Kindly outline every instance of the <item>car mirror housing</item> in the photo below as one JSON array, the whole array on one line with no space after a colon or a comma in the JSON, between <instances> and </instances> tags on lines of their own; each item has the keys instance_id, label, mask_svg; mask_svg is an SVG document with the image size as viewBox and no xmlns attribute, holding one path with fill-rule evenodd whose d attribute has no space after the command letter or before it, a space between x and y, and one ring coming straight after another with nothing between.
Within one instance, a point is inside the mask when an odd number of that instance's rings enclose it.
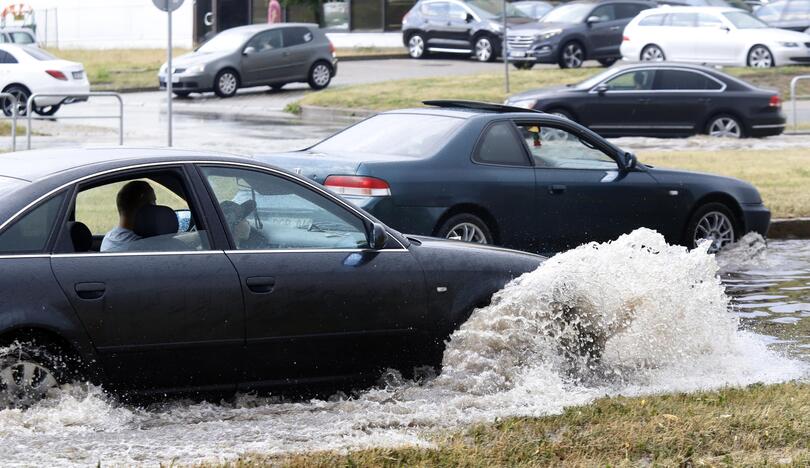
<instances>
[{"instance_id":1,"label":"car mirror housing","mask_svg":"<svg viewBox=\"0 0 810 468\"><path fill-rule=\"evenodd\" d=\"M592 24L601 22L603 20L599 17L594 15L593 16L589 16L586 21L587 24L590 25Z\"/></svg>"},{"instance_id":2,"label":"car mirror housing","mask_svg":"<svg viewBox=\"0 0 810 468\"><path fill-rule=\"evenodd\" d=\"M243 54L244 55L246 56L252 54L256 52L256 50L253 46L249 46L244 49Z\"/></svg>"},{"instance_id":3,"label":"car mirror housing","mask_svg":"<svg viewBox=\"0 0 810 468\"><path fill-rule=\"evenodd\" d=\"M387 241L388 235L383 225L379 223L373 223L371 231L370 249L377 250L383 249Z\"/></svg>"},{"instance_id":4,"label":"car mirror housing","mask_svg":"<svg viewBox=\"0 0 810 468\"><path fill-rule=\"evenodd\" d=\"M594 90L596 92L600 95L602 95L606 92L608 91L608 87L606 85L602 84L595 87Z\"/></svg>"},{"instance_id":5,"label":"car mirror housing","mask_svg":"<svg viewBox=\"0 0 810 468\"><path fill-rule=\"evenodd\" d=\"M624 157L624 170L629 171L635 169L637 165L637 158L633 153L627 152Z\"/></svg>"},{"instance_id":6,"label":"car mirror housing","mask_svg":"<svg viewBox=\"0 0 810 468\"><path fill-rule=\"evenodd\" d=\"M468 23L472 23L474 21L474 17L469 13L467 13L464 20Z\"/></svg>"}]
</instances>

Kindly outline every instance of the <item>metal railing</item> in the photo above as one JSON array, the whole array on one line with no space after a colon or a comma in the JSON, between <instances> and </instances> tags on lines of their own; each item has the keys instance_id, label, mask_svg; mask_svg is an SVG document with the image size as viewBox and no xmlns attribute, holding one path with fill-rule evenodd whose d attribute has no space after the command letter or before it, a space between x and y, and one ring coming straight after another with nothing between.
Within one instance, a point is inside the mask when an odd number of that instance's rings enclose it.
<instances>
[{"instance_id":1,"label":"metal railing","mask_svg":"<svg viewBox=\"0 0 810 468\"><path fill-rule=\"evenodd\" d=\"M790 97L792 109L793 121L794 132L798 131L798 117L796 103L796 86L799 81L803 80L810 79L810 75L800 75L793 78L790 83Z\"/></svg>"},{"instance_id":2,"label":"metal railing","mask_svg":"<svg viewBox=\"0 0 810 468\"><path fill-rule=\"evenodd\" d=\"M32 124L33 120L55 120L54 116L43 116L33 117L33 111L34 103L36 98L45 97L60 97L64 98L62 102L68 99L74 98L109 97L113 97L117 99L119 106L119 111L117 115L89 115L67 116L60 116L58 120L73 119L119 119L119 145L123 145L123 117L124 113L123 108L123 101L121 95L115 92L90 92L88 93L60 94L56 93L52 94L48 93L36 93L31 95L28 100L26 106L27 127L26 132L27 149L31 149Z\"/></svg>"},{"instance_id":3,"label":"metal railing","mask_svg":"<svg viewBox=\"0 0 810 468\"><path fill-rule=\"evenodd\" d=\"M2 120L11 120L11 124L12 152L16 150L16 137L17 129L18 107L19 103L17 97L9 93L4 92L0 92L0 103L2 103L3 114L5 114L5 99L11 99L11 116L2 115Z\"/></svg>"}]
</instances>

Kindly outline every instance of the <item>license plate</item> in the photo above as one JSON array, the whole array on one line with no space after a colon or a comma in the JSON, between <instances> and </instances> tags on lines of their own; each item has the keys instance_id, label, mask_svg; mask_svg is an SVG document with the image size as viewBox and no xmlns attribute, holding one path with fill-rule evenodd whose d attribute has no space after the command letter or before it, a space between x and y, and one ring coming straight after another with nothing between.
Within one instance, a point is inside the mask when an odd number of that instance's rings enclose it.
<instances>
[{"instance_id":1,"label":"license plate","mask_svg":"<svg viewBox=\"0 0 810 468\"><path fill-rule=\"evenodd\" d=\"M510 51L509 54L510 57L526 57L526 55L527 55L525 51Z\"/></svg>"},{"instance_id":2,"label":"license plate","mask_svg":"<svg viewBox=\"0 0 810 468\"><path fill-rule=\"evenodd\" d=\"M273 225L289 227L305 229L309 228L312 224L312 218L280 217L271 217L269 220L269 224Z\"/></svg>"},{"instance_id":3,"label":"license plate","mask_svg":"<svg viewBox=\"0 0 810 468\"><path fill-rule=\"evenodd\" d=\"M179 83L180 81L180 77L177 75L172 75L172 83Z\"/></svg>"},{"instance_id":4,"label":"license plate","mask_svg":"<svg viewBox=\"0 0 810 468\"><path fill-rule=\"evenodd\" d=\"M71 73L73 78L74 79L78 80L83 78L84 72L82 71L75 71Z\"/></svg>"}]
</instances>

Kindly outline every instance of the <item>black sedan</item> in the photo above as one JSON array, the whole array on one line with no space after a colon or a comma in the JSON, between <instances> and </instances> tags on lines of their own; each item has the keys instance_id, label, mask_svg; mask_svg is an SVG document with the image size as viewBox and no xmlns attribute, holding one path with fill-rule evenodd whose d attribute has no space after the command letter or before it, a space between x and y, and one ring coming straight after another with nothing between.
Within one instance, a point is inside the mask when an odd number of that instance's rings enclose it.
<instances>
[{"instance_id":1,"label":"black sedan","mask_svg":"<svg viewBox=\"0 0 810 468\"><path fill-rule=\"evenodd\" d=\"M605 137L631 136L680 137L701 133L721 137L761 137L781 134L787 121L781 111L781 101L778 92L759 88L715 69L696 65L647 63L614 67L576 84L558 87L537 89L514 95L507 99L506 104L551 113L571 119L586 126Z\"/></svg>"},{"instance_id":2,"label":"black sedan","mask_svg":"<svg viewBox=\"0 0 810 468\"><path fill-rule=\"evenodd\" d=\"M765 235L771 218L756 189L748 183L724 177L654 168L638 163L635 157L573 121L548 114L490 104L455 101L426 102L437 107L385 112L363 121L307 149L293 153L259 156L261 160L292 169L312 178L401 231L504 246L534 252L556 252L591 241L607 241L640 227L652 228L663 234L669 242L693 246L703 239L711 239L714 251L752 230Z\"/></svg>"},{"instance_id":3,"label":"black sedan","mask_svg":"<svg viewBox=\"0 0 810 468\"><path fill-rule=\"evenodd\" d=\"M145 392L222 391L355 380L389 367L407 370L421 364L440 364L445 338L510 279L538 267L543 257L495 248L402 235L315 183L251 159L176 150L100 149L23 152L5 155L0 166L0 342L0 403L19 406L36 400L58 384L76 378L95 380L111 388Z\"/></svg>"}]
</instances>

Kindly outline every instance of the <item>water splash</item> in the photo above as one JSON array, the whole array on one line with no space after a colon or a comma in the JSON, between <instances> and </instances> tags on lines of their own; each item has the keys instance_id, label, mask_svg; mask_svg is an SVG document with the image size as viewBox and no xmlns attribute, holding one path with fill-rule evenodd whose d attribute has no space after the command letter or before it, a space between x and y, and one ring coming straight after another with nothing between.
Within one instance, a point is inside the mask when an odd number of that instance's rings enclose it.
<instances>
[{"instance_id":1,"label":"water splash","mask_svg":"<svg viewBox=\"0 0 810 468\"><path fill-rule=\"evenodd\" d=\"M448 343L440 376L416 382L401 379L397 373L387 373L380 386L354 396L289 403L270 397L240 395L232 401L215 403L171 402L144 409L133 409L112 402L94 387L68 389L58 400L45 402L24 412L13 410L0 411L0 443L6 449L5 463L64 465L97 463L192 462L228 460L245 453L279 454L291 451L326 450L428 443L431 432L509 416L539 416L561 412L566 406L584 404L606 394L637 394L692 390L794 379L806 375L806 365L777 355L759 336L739 330L738 319L728 311L729 300L719 279L717 259L700 248L693 250L667 245L660 234L642 229L605 244L589 244L551 258L535 271L518 278L496 294L490 306L476 310Z\"/></svg>"}]
</instances>

